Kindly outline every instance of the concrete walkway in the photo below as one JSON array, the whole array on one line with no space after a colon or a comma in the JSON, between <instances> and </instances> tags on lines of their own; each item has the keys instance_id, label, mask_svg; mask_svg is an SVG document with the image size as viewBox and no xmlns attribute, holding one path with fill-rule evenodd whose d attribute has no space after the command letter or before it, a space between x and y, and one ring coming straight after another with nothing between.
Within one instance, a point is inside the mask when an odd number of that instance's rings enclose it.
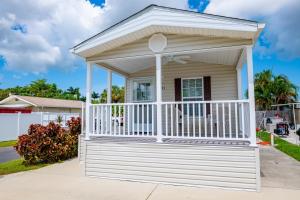
<instances>
[{"instance_id":1,"label":"concrete walkway","mask_svg":"<svg viewBox=\"0 0 300 200\"><path fill-rule=\"evenodd\" d=\"M0 147L0 163L10 161L10 160L14 160L19 158L19 156L16 151L15 151L13 147Z\"/></svg>"},{"instance_id":2,"label":"concrete walkway","mask_svg":"<svg viewBox=\"0 0 300 200\"><path fill-rule=\"evenodd\" d=\"M297 187L285 187L287 184L282 188L273 187L282 185L273 185L265 181L272 181L265 159L269 150L263 150L262 157L263 161L263 172L265 176L263 179L263 187L261 193L229 190L176 186L167 185L122 181L82 177L77 159L58 164L53 165L37 170L9 175L0 177L0 197L4 200L17 200L21 199L40 200L92 200L96 199L111 200L163 200L167 199L176 200L196 200L200 199L217 200L241 200L239 199L248 200L266 200L299 199L300 193L298 182L288 182L292 185L296 184ZM296 172L300 173L300 170L296 168ZM275 180L282 181L281 179L273 179ZM266 161L268 163L273 161Z\"/></svg>"},{"instance_id":3,"label":"concrete walkway","mask_svg":"<svg viewBox=\"0 0 300 200\"><path fill-rule=\"evenodd\" d=\"M261 171L262 181L262 186L268 187L272 187L292 189L296 189L300 190L300 162L288 156L282 152L270 146L260 146ZM300 200L300 195L299 198Z\"/></svg>"}]
</instances>

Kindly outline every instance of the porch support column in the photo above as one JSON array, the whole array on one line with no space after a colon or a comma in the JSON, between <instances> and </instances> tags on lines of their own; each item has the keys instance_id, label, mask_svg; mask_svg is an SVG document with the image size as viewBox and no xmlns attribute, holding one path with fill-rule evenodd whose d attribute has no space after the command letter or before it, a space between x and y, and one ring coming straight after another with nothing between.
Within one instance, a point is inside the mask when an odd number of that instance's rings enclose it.
<instances>
[{"instance_id":1,"label":"porch support column","mask_svg":"<svg viewBox=\"0 0 300 200\"><path fill-rule=\"evenodd\" d=\"M162 142L162 103L162 83L161 78L162 80L161 73L161 54L157 54L155 55L156 59L156 95L157 113L157 142Z\"/></svg>"},{"instance_id":2,"label":"porch support column","mask_svg":"<svg viewBox=\"0 0 300 200\"><path fill-rule=\"evenodd\" d=\"M253 146L257 146L256 141L256 136L255 109L255 103L254 88L253 69L253 61L252 50L252 46L247 46L246 48L247 62L247 66L248 84L248 90L249 104L250 128L249 126L250 132L250 145Z\"/></svg>"},{"instance_id":3,"label":"porch support column","mask_svg":"<svg viewBox=\"0 0 300 200\"><path fill-rule=\"evenodd\" d=\"M86 79L86 116L85 123L86 121L85 134L85 140L89 140L90 139L91 127L91 102L92 84L92 63L88 62L87 64Z\"/></svg>"},{"instance_id":4,"label":"porch support column","mask_svg":"<svg viewBox=\"0 0 300 200\"><path fill-rule=\"evenodd\" d=\"M107 71L107 103L111 103L112 101L112 72L109 68Z\"/></svg>"},{"instance_id":5,"label":"porch support column","mask_svg":"<svg viewBox=\"0 0 300 200\"><path fill-rule=\"evenodd\" d=\"M243 97L242 90L242 68L238 68L236 69L237 71L237 90L238 98L240 101Z\"/></svg>"}]
</instances>

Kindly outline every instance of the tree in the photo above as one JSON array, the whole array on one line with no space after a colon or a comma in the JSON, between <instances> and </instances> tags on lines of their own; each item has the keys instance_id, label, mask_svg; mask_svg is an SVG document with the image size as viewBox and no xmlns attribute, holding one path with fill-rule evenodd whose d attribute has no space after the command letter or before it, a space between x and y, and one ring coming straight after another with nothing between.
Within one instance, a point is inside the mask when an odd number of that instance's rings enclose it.
<instances>
[{"instance_id":1,"label":"tree","mask_svg":"<svg viewBox=\"0 0 300 200\"><path fill-rule=\"evenodd\" d=\"M62 96L63 91L62 90L57 88L56 84L51 84L47 83L46 79L38 79L40 80L32 81L32 82L28 87L28 92L31 96L44 97L58 97Z\"/></svg>"},{"instance_id":2,"label":"tree","mask_svg":"<svg viewBox=\"0 0 300 200\"><path fill-rule=\"evenodd\" d=\"M77 100L81 99L80 98L80 90L77 86L77 88L70 87L66 90L65 95L70 97L70 99L74 99L73 98Z\"/></svg>"},{"instance_id":3,"label":"tree","mask_svg":"<svg viewBox=\"0 0 300 200\"><path fill-rule=\"evenodd\" d=\"M112 86L112 103L122 103L124 102L125 94L125 89L124 87ZM103 91L100 96L100 103L104 103L107 102L107 91L106 89L104 90Z\"/></svg>"},{"instance_id":4,"label":"tree","mask_svg":"<svg viewBox=\"0 0 300 200\"><path fill-rule=\"evenodd\" d=\"M91 96L93 100L95 100L99 98L99 93L97 93L94 91Z\"/></svg>"},{"instance_id":5,"label":"tree","mask_svg":"<svg viewBox=\"0 0 300 200\"><path fill-rule=\"evenodd\" d=\"M119 103L124 102L125 91L124 87L112 86L112 102L115 103Z\"/></svg>"},{"instance_id":6,"label":"tree","mask_svg":"<svg viewBox=\"0 0 300 200\"><path fill-rule=\"evenodd\" d=\"M254 88L255 92L255 96L256 104L259 108L266 109L270 109L271 106L273 101L272 100L272 79L273 75L271 70L266 70L262 72L255 74L255 81L254 79L255 84Z\"/></svg>"},{"instance_id":7,"label":"tree","mask_svg":"<svg viewBox=\"0 0 300 200\"><path fill-rule=\"evenodd\" d=\"M66 91L62 91L64 90L58 88L56 84L52 83L48 83L46 79L40 79L33 81L28 85L22 87L18 86L14 87L15 88L0 89L0 100L6 98L11 94L27 96L34 96L38 97L55 98L62 99L79 100L84 99L84 97L81 97L80 93L80 89L78 88L69 87Z\"/></svg>"},{"instance_id":8,"label":"tree","mask_svg":"<svg viewBox=\"0 0 300 200\"><path fill-rule=\"evenodd\" d=\"M100 103L106 103L107 101L107 91L108 90L104 89L100 96Z\"/></svg>"},{"instance_id":9,"label":"tree","mask_svg":"<svg viewBox=\"0 0 300 200\"><path fill-rule=\"evenodd\" d=\"M283 75L279 75L277 76L273 74L271 70L265 70L255 75L255 81L254 79L255 84L254 88L255 92L255 96L256 106L258 110L266 110L271 109L271 105L276 104L282 104L294 102L297 100L298 95L297 90L298 90L297 86L292 83L287 77Z\"/></svg>"},{"instance_id":10,"label":"tree","mask_svg":"<svg viewBox=\"0 0 300 200\"><path fill-rule=\"evenodd\" d=\"M292 102L296 102L298 96L297 91L297 86L292 83L287 77L283 75L278 75L280 76L275 76L273 82L273 86L272 91L274 96L274 100L275 104L283 104Z\"/></svg>"}]
</instances>

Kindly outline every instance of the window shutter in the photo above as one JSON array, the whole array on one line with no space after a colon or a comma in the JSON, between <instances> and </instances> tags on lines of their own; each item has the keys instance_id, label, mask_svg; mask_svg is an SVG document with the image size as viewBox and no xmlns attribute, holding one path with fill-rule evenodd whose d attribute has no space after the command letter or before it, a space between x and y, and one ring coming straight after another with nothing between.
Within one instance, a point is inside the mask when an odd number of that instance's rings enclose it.
<instances>
[{"instance_id":1,"label":"window shutter","mask_svg":"<svg viewBox=\"0 0 300 200\"><path fill-rule=\"evenodd\" d=\"M211 78L210 76L206 76L203 78L204 88L204 100L208 101L211 100ZM210 114L210 105L208 102L206 105L206 111L207 115Z\"/></svg>"},{"instance_id":2,"label":"window shutter","mask_svg":"<svg viewBox=\"0 0 300 200\"><path fill-rule=\"evenodd\" d=\"M175 101L182 101L181 90L181 78L176 78L174 81L174 85L175 93L174 91L175 97ZM181 106L179 104L178 109L181 110Z\"/></svg>"}]
</instances>

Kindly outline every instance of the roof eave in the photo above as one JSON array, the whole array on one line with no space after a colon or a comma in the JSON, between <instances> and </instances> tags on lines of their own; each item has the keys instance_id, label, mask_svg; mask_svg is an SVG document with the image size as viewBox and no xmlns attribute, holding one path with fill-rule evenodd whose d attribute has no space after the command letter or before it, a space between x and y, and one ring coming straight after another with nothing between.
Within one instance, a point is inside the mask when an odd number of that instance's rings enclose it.
<instances>
[{"instance_id":1,"label":"roof eave","mask_svg":"<svg viewBox=\"0 0 300 200\"><path fill-rule=\"evenodd\" d=\"M0 100L0 104L3 104L10 101L11 100L15 98L22 101L27 103L33 106L37 107L37 105L20 97L16 95L10 95L10 96L6 98L1 101Z\"/></svg>"},{"instance_id":2,"label":"roof eave","mask_svg":"<svg viewBox=\"0 0 300 200\"><path fill-rule=\"evenodd\" d=\"M127 22L132 20L139 16L156 8L157 9L161 9L171 11L176 11L192 13L202 15L202 16L212 18L226 20L232 20L240 22L247 25L254 25L258 27L264 24L259 24L258 22L249 20L234 18L217 15L208 14L195 12L195 11L184 10L166 7L159 6L155 5L150 5L142 10L119 22L99 33L85 40L71 48L70 51L72 53L81 56L80 53L82 50L81 46L82 47L86 46L89 43L104 35L108 33L119 26L127 23Z\"/></svg>"},{"instance_id":3,"label":"roof eave","mask_svg":"<svg viewBox=\"0 0 300 200\"><path fill-rule=\"evenodd\" d=\"M265 27L266 24L264 23L258 23L257 27L257 31L253 39L253 43L254 45L257 41L261 33Z\"/></svg>"}]
</instances>

